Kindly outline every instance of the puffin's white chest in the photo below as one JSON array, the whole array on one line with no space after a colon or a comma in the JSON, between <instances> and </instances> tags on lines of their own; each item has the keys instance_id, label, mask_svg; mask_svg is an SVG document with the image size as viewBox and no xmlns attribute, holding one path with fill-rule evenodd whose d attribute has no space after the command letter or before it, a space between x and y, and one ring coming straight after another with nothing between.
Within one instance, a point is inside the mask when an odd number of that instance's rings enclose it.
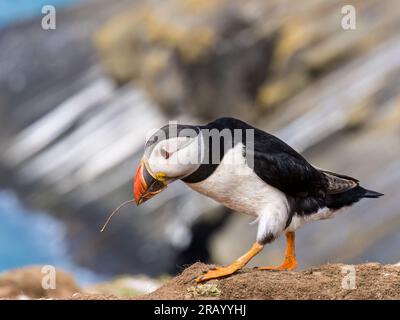
<instances>
[{"instance_id":1,"label":"puffin's white chest","mask_svg":"<svg viewBox=\"0 0 400 320\"><path fill-rule=\"evenodd\" d=\"M243 145L239 144L226 153L223 159L216 169L213 174L203 181L196 183L188 183L187 185L196 191L213 199L231 209L236 211L254 216L257 216L263 212L267 206L276 205L282 207L287 207L287 200L285 195L277 189L267 184L255 174L255 172L246 164L246 160L242 153Z\"/></svg>"}]
</instances>

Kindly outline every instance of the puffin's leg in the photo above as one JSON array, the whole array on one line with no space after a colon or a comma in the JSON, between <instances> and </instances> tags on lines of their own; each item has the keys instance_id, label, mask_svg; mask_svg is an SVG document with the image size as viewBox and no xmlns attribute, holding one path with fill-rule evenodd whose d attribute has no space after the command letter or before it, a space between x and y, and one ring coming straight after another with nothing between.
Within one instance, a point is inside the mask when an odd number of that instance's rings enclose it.
<instances>
[{"instance_id":1,"label":"puffin's leg","mask_svg":"<svg viewBox=\"0 0 400 320\"><path fill-rule=\"evenodd\" d=\"M256 242L253 245L250 250L230 265L226 267L218 267L210 270L203 275L196 278L195 280L197 283L226 276L230 275L237 271L243 267L256 255L262 250L264 246Z\"/></svg>"},{"instance_id":2,"label":"puffin's leg","mask_svg":"<svg viewBox=\"0 0 400 320\"><path fill-rule=\"evenodd\" d=\"M262 270L292 270L296 268L297 266L297 261L295 255L295 233L293 232L286 232L286 252L284 262L279 266L272 266L260 267L257 269Z\"/></svg>"}]
</instances>

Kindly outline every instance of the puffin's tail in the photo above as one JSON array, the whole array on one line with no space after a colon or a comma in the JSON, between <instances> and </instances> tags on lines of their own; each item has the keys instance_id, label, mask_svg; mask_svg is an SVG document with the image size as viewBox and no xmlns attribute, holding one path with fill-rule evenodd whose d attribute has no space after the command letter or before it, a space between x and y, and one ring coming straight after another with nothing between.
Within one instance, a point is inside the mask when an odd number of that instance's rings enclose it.
<instances>
[{"instance_id":1,"label":"puffin's tail","mask_svg":"<svg viewBox=\"0 0 400 320\"><path fill-rule=\"evenodd\" d=\"M349 206L359 201L363 198L378 198L384 194L366 189L360 186L356 186L358 187L353 188L342 193L337 194L327 195L326 200L325 198L325 203L328 208L335 209L339 209L346 206Z\"/></svg>"},{"instance_id":2,"label":"puffin's tail","mask_svg":"<svg viewBox=\"0 0 400 320\"><path fill-rule=\"evenodd\" d=\"M366 189L363 190L365 190L365 194L362 196L365 198L378 198L384 195L384 194L374 191Z\"/></svg>"}]
</instances>

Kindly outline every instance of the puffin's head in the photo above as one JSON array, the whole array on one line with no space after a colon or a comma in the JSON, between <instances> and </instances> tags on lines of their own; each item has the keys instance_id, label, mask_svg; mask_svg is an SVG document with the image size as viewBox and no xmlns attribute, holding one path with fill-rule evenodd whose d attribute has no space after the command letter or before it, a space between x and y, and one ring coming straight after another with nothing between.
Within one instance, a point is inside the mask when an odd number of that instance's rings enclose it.
<instances>
[{"instance_id":1,"label":"puffin's head","mask_svg":"<svg viewBox=\"0 0 400 320\"><path fill-rule=\"evenodd\" d=\"M151 198L165 189L167 185L179 179L186 177L198 169L201 163L203 154L202 149L202 136L198 127L187 125L170 124L159 129L146 141L144 155L137 170L134 180L134 197L137 204L138 205Z\"/></svg>"}]
</instances>

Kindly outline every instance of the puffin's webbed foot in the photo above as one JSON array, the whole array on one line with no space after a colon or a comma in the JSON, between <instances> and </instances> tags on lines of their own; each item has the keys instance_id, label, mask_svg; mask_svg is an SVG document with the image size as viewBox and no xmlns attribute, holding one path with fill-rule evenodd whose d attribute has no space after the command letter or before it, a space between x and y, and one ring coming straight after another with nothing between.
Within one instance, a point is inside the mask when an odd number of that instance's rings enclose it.
<instances>
[{"instance_id":1,"label":"puffin's webbed foot","mask_svg":"<svg viewBox=\"0 0 400 320\"><path fill-rule=\"evenodd\" d=\"M235 263L232 264L226 267L219 267L213 268L207 271L204 275L200 276L195 279L195 282L198 283L206 281L213 279L221 278L232 274L241 269L244 266L241 266L235 262Z\"/></svg>"},{"instance_id":2,"label":"puffin's webbed foot","mask_svg":"<svg viewBox=\"0 0 400 320\"><path fill-rule=\"evenodd\" d=\"M226 267L218 267L208 270L205 274L200 276L195 279L195 282L198 283L227 276L232 274L239 270L246 265L251 258L252 258L262 250L263 247L264 246L256 242L249 251L234 262L230 265Z\"/></svg>"}]
</instances>

